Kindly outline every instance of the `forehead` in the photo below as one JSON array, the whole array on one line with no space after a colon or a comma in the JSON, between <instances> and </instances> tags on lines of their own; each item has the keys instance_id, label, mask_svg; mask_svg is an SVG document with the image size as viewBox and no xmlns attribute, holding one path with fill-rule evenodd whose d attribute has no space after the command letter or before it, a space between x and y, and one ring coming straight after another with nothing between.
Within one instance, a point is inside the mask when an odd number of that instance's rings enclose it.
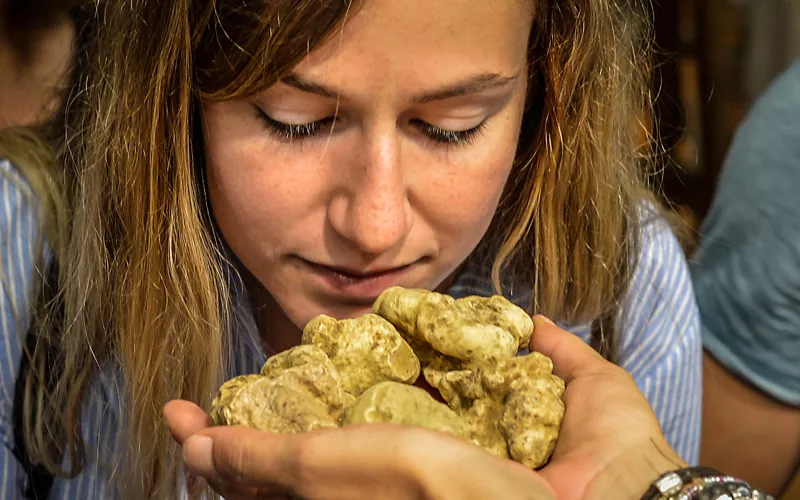
<instances>
[{"instance_id":1,"label":"forehead","mask_svg":"<svg viewBox=\"0 0 800 500\"><path fill-rule=\"evenodd\" d=\"M406 84L423 83L426 87L462 78L466 74L490 72L517 74L526 63L527 44L533 18L532 0L366 0L357 10L349 12L344 27L299 64L294 72L313 79L355 87L363 86L370 82L388 84L400 89Z\"/></svg>"}]
</instances>

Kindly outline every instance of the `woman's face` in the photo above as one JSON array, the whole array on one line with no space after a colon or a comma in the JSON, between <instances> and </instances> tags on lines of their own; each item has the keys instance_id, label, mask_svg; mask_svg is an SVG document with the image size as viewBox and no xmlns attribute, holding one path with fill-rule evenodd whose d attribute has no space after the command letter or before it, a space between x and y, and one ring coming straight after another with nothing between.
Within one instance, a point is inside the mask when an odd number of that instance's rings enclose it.
<instances>
[{"instance_id":1,"label":"woman's face","mask_svg":"<svg viewBox=\"0 0 800 500\"><path fill-rule=\"evenodd\" d=\"M448 278L476 247L489 226L514 160L526 94L526 51L533 14L529 3L521 0L369 0L340 31L296 67L292 75L256 96L203 106L203 112L210 199L216 223L233 252L298 328L320 312L341 318L364 314L383 289L395 285L433 290Z\"/></svg>"}]
</instances>

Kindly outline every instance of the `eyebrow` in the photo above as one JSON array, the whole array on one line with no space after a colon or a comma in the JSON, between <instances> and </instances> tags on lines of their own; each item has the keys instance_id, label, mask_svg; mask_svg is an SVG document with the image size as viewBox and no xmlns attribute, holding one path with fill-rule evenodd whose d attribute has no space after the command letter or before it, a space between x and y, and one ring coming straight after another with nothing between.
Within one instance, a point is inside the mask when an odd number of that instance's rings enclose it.
<instances>
[{"instance_id":1,"label":"eyebrow","mask_svg":"<svg viewBox=\"0 0 800 500\"><path fill-rule=\"evenodd\" d=\"M424 103L468 95L506 86L510 83L517 80L519 74L512 76L505 76L495 73L484 73L466 79L451 85L446 86L423 94L414 99L414 103Z\"/></svg>"},{"instance_id":2,"label":"eyebrow","mask_svg":"<svg viewBox=\"0 0 800 500\"><path fill-rule=\"evenodd\" d=\"M473 94L505 86L517 79L520 75L506 76L496 73L482 73L465 79L456 83L426 92L414 98L414 103L425 103ZM296 74L291 74L281 79L281 82L298 90L328 98L341 99L347 100L345 95L338 90L305 79Z\"/></svg>"},{"instance_id":3,"label":"eyebrow","mask_svg":"<svg viewBox=\"0 0 800 500\"><path fill-rule=\"evenodd\" d=\"M336 98L343 97L341 93L334 89L331 89L323 85L306 80L293 73L281 79L281 82L285 84L301 91L329 98Z\"/></svg>"}]
</instances>

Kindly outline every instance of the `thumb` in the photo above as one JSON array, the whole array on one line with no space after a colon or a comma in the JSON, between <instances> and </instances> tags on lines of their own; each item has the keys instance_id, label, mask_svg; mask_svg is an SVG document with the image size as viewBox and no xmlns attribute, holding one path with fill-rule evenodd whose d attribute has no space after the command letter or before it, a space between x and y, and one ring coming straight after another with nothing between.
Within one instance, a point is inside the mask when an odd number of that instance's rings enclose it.
<instances>
[{"instance_id":1,"label":"thumb","mask_svg":"<svg viewBox=\"0 0 800 500\"><path fill-rule=\"evenodd\" d=\"M540 315L533 317L535 327L530 346L530 350L539 352L552 359L554 367L554 374L564 380L567 384L576 377L606 369L610 363L601 356L579 337L560 328L547 318Z\"/></svg>"},{"instance_id":2,"label":"thumb","mask_svg":"<svg viewBox=\"0 0 800 500\"><path fill-rule=\"evenodd\" d=\"M188 401L178 400L174 400L167 403L162 411L163 416L169 430L176 441L181 444L188 438L194 434L210 426L211 422L207 414L197 405Z\"/></svg>"}]
</instances>

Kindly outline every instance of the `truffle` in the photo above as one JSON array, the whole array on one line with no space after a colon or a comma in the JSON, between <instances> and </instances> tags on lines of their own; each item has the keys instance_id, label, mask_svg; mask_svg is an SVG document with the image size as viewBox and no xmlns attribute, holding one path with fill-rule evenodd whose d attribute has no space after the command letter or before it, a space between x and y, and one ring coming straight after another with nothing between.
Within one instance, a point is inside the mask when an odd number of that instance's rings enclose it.
<instances>
[{"instance_id":1,"label":"truffle","mask_svg":"<svg viewBox=\"0 0 800 500\"><path fill-rule=\"evenodd\" d=\"M215 425L244 425L271 432L305 432L320 428L369 423L390 423L425 427L452 435L481 447L496 456L508 457L534 469L545 464L554 449L564 414L563 402L564 382L553 374L553 361L538 352L517 356L518 351L527 347L534 332L531 316L501 296L454 298L434 292L391 287L376 300L372 313L353 319L338 320L321 314L305 326L301 344L269 359L258 375L239 376L225 383L214 400L211 416ZM424 390L413 386L421 373L431 386L439 391L446 404L440 403Z\"/></svg>"}]
</instances>

